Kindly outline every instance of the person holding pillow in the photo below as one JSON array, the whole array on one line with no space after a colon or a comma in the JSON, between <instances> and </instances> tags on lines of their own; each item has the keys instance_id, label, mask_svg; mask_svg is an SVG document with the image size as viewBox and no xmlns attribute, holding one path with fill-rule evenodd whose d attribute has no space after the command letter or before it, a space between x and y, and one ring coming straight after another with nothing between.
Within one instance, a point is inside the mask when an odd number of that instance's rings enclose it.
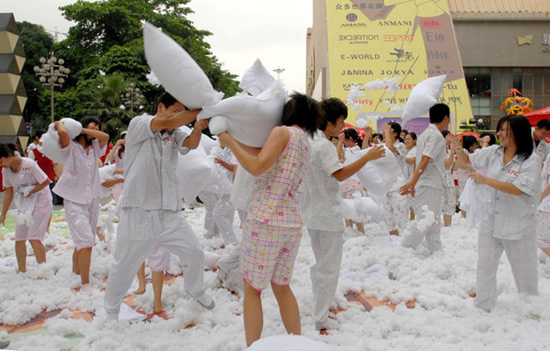
<instances>
[{"instance_id":1,"label":"person holding pillow","mask_svg":"<svg viewBox=\"0 0 550 351\"><path fill-rule=\"evenodd\" d=\"M385 201L384 205L386 213L384 220L391 240L400 235L400 230L403 230L407 223L409 215L409 201L408 196L401 196L398 189L406 182L405 171L406 164L405 161L407 149L401 138L401 126L396 122L385 123L382 127L384 136L384 141L386 146L393 154L397 162L397 167L395 171L397 175L397 180L385 197Z\"/></svg>"},{"instance_id":2,"label":"person holding pillow","mask_svg":"<svg viewBox=\"0 0 550 351\"><path fill-rule=\"evenodd\" d=\"M504 250L510 263L518 292L538 296L537 258L536 245L536 212L541 193L541 161L535 150L529 120L523 116L504 116L497 122L497 134L501 145L493 145L468 155L463 151L456 153L463 163L469 164L476 170L471 176L477 184L485 184L491 189L486 217L479 227L477 275L476 279L477 291L474 306L490 312L495 306L497 297L497 283L496 276L501 256ZM487 175L480 174L479 169L487 169Z\"/></svg>"},{"instance_id":3,"label":"person holding pillow","mask_svg":"<svg viewBox=\"0 0 550 351\"><path fill-rule=\"evenodd\" d=\"M246 341L248 346L260 338L263 327L263 316L261 293L270 284L278 303L282 320L288 334L301 335L300 311L290 285L295 260L302 234L302 220L298 196L298 189L306 173L310 151L307 135L312 135L318 128L322 111L318 102L306 95L294 93L283 108L282 126L274 127L261 150L242 146L227 131L219 134L220 142L230 148L242 167L257 178L250 200L250 204L241 245L241 270L244 286L244 303L243 312Z\"/></svg>"},{"instance_id":4,"label":"person holding pillow","mask_svg":"<svg viewBox=\"0 0 550 351\"><path fill-rule=\"evenodd\" d=\"M344 121L348 113L347 106L340 100L336 98L330 98L321 101L321 106L324 112L320 128L310 140L311 148L311 156L309 160L309 168L306 176L304 197L303 204L305 225L311 240L312 247L316 262L310 269L313 297L313 317L315 321L316 328L320 330L331 327L328 323L329 308L334 296L337 286L343 249L344 219L342 215L334 210L342 201L342 197L339 182L343 181L354 175L368 162L382 157L385 153L383 145L375 146L357 160L345 166L340 161L336 150L329 140L330 136L338 135L340 130L344 127Z\"/></svg>"},{"instance_id":5,"label":"person holding pillow","mask_svg":"<svg viewBox=\"0 0 550 351\"><path fill-rule=\"evenodd\" d=\"M198 147L202 134L201 130L207 128L208 120L196 122L189 135L179 128L196 120L199 110L189 110L167 92L160 97L155 115L144 114L133 118L130 122L125 145L125 180L121 203L121 215L117 231L116 248L113 258L113 265L110 270L105 294L104 307L107 313L106 321L117 321L122 301L145 258L151 254L157 245L164 251L177 255L182 263L185 277L184 288L190 296L207 309L213 309L215 304L212 298L205 292L203 271L204 263L204 254L192 229L181 214L182 204L180 187L176 173L178 161L178 154L185 154L190 150Z\"/></svg>"},{"instance_id":6,"label":"person holding pillow","mask_svg":"<svg viewBox=\"0 0 550 351\"><path fill-rule=\"evenodd\" d=\"M450 121L450 108L445 104L438 103L432 106L429 111L430 124L417 140L417 147L416 166L411 179L400 188L401 195L411 194L414 198L415 203L414 207L418 213L415 213L416 219L411 222L413 225L409 234L402 239L402 246L416 248L425 238L430 254L441 249L440 235L441 231L441 198L443 191L445 175L444 161L446 157L445 140L441 132L447 129ZM417 221L426 217L430 212L433 217L433 221L430 225L420 226ZM427 205L427 212L422 209Z\"/></svg>"},{"instance_id":7,"label":"person holding pillow","mask_svg":"<svg viewBox=\"0 0 550 351\"><path fill-rule=\"evenodd\" d=\"M73 255L73 272L81 277L82 288L88 287L92 252L95 241L99 211L99 202L100 186L98 166L98 159L105 153L109 135L99 130L100 126L99 121L93 118L86 118L81 121L83 127L80 135L72 140L63 122L57 121L54 126L57 131L62 149L61 152L67 156L62 175L52 191L64 199L64 205L67 222L75 248Z\"/></svg>"},{"instance_id":8,"label":"person holding pillow","mask_svg":"<svg viewBox=\"0 0 550 351\"><path fill-rule=\"evenodd\" d=\"M0 220L0 225L5 225L6 216L13 198L20 216L23 212L33 213L31 223L17 221L15 239L15 248L18 267L18 272L26 272L26 241L28 240L33 249L38 264L46 262L46 253L43 241L47 228L52 209L51 193L48 187L50 180L46 174L42 171L36 162L28 158L15 155L15 147L12 148L6 144L0 144L0 166L2 166L2 180L6 190ZM34 198L34 203L24 204L32 198Z\"/></svg>"}]
</instances>

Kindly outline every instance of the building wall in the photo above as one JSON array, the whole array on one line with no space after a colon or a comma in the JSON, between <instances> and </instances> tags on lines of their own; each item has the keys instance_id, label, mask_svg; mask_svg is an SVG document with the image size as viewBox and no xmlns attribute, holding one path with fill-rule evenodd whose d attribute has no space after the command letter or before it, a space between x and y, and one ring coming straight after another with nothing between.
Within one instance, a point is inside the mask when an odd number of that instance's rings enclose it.
<instances>
[{"instance_id":1,"label":"building wall","mask_svg":"<svg viewBox=\"0 0 550 351\"><path fill-rule=\"evenodd\" d=\"M527 20L515 21L471 21L455 20L454 25L463 66L468 67L546 67L550 66L550 49L550 45L543 45L543 35L550 33L550 21L531 21ZM521 44L518 44L518 36Z\"/></svg>"}]
</instances>

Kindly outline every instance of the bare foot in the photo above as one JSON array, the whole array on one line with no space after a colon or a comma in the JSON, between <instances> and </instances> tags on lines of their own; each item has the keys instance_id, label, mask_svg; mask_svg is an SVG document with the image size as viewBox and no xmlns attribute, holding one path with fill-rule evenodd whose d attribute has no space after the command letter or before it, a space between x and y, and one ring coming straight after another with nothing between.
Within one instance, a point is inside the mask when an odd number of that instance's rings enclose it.
<instances>
[{"instance_id":1,"label":"bare foot","mask_svg":"<svg viewBox=\"0 0 550 351\"><path fill-rule=\"evenodd\" d=\"M137 295L141 295L145 293L146 292L146 288L144 287L139 287L138 289L133 292L133 294Z\"/></svg>"},{"instance_id":2,"label":"bare foot","mask_svg":"<svg viewBox=\"0 0 550 351\"><path fill-rule=\"evenodd\" d=\"M154 313L161 313L163 310L163 306L161 302L155 302L154 305Z\"/></svg>"}]
</instances>

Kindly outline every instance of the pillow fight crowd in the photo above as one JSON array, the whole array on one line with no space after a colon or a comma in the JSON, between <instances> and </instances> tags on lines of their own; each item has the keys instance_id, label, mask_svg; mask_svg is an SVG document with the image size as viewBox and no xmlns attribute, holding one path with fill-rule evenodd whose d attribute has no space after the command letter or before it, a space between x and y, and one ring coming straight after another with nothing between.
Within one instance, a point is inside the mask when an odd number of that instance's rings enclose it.
<instances>
[{"instance_id":1,"label":"pillow fight crowd","mask_svg":"<svg viewBox=\"0 0 550 351\"><path fill-rule=\"evenodd\" d=\"M206 208L205 237L221 234L226 247L234 247L244 286L243 317L247 345L260 338L263 325L261 292L270 285L278 303L283 324L288 334L301 335L300 311L290 285L295 259L305 225L316 261L311 270L314 319L318 330L330 328L329 309L337 288L342 257L345 226L354 226L364 234L363 223L353 221L334 210L340 201L369 193L355 175L368 162L390 155L397 160L397 181L384 198L385 223L392 243L431 252L441 249L441 215L445 226L451 226L451 216L457 211L457 197L465 187L484 196L468 200L463 194L460 201L469 204L464 216L479 226L476 306L490 312L497 302L496 272L503 249L509 259L518 291L532 295L538 294L537 260L550 252L549 145L545 140L550 133L550 120L541 120L533 130L524 116L508 116L500 118L497 128L498 146L494 134L485 133L480 136L480 149L474 136L463 136L461 146L458 138L448 132L450 111L446 104L435 104L429 111L430 124L420 136L404 131L396 121L383 125L383 134L373 134L370 127L363 128L367 136L362 140L355 128L343 129L348 109L340 99L330 98L319 101L295 92L285 104L280 126L274 128L262 148L252 148L239 143L227 131L217 135L222 151L215 161L224 168L233 185L229 194L205 188L198 196ZM26 240L31 244L38 264L47 261L43 239L48 228L52 209L52 197L63 199L66 219L74 245L73 272L81 277L81 291L89 290L91 260L98 224L100 187L110 187L117 206L115 212L119 217L115 249L105 294L106 323L118 320L120 306L137 272L140 282L136 295L145 291L144 266L146 258L152 272L152 282L162 289L163 275L169 264L169 253L178 256L183 267L185 291L206 309L213 309L216 303L205 291L203 278L204 254L192 229L181 213L182 203L177 175L178 154L184 155L199 145L209 120L195 121L200 110L189 110L167 92L158 101L155 115L144 114L133 118L105 160L117 165L114 178L100 181L98 160L106 153L110 135L100 131L100 122L91 118L82 119L82 133L72 140L63 122L55 122L61 151L66 157L61 176L56 180L52 161L42 154L38 134L23 158L14 145L0 144L0 161L5 192L0 224L4 225L12 200L18 210L15 243L18 271L26 272ZM236 208L242 225L242 240L240 244L233 231L233 216ZM161 294L155 291L154 311L162 312ZM194 126L189 133L179 128L194 122ZM359 158L350 156L368 147ZM414 224L427 218L428 226ZM452 177L458 173L458 188Z\"/></svg>"}]
</instances>

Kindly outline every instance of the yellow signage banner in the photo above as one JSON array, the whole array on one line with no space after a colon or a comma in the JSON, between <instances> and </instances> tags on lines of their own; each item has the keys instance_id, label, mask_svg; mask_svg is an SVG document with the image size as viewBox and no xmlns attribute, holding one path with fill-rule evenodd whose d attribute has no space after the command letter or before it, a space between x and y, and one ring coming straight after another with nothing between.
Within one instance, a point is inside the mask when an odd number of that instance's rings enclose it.
<instances>
[{"instance_id":1,"label":"yellow signage banner","mask_svg":"<svg viewBox=\"0 0 550 351\"><path fill-rule=\"evenodd\" d=\"M447 0L326 0L329 56L330 88L330 95L347 101L352 87L360 87L365 96L352 98L348 121L354 124L358 117L372 120L390 118L396 120L400 117L412 89L419 83L427 78L446 74L446 83L438 101L449 105L453 119L452 130L457 130L462 120L468 121L473 117L469 95L465 80L451 17Z\"/></svg>"}]
</instances>

